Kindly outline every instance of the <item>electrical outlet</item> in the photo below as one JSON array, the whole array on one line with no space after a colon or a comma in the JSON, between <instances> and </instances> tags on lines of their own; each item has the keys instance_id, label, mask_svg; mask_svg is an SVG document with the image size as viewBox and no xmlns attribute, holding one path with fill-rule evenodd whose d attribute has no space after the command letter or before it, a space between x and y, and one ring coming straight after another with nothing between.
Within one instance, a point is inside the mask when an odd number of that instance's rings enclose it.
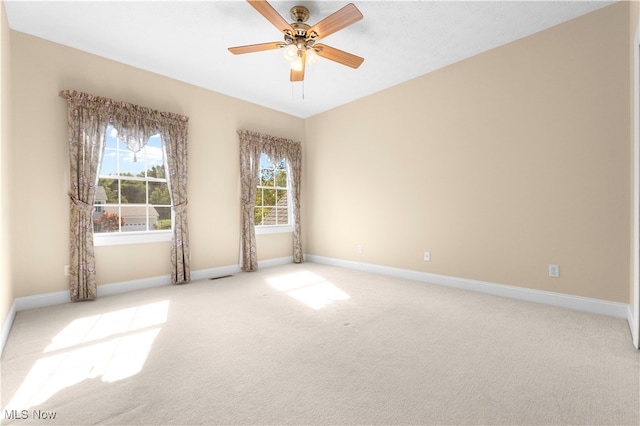
<instances>
[{"instance_id":1,"label":"electrical outlet","mask_svg":"<svg viewBox=\"0 0 640 426\"><path fill-rule=\"evenodd\" d=\"M64 276L70 276L70 265L65 265L64 268Z\"/></svg>"},{"instance_id":2,"label":"electrical outlet","mask_svg":"<svg viewBox=\"0 0 640 426\"><path fill-rule=\"evenodd\" d=\"M549 264L549 268L548 269L549 273L549 277L558 278L560 273L559 270L559 265L553 264Z\"/></svg>"},{"instance_id":3,"label":"electrical outlet","mask_svg":"<svg viewBox=\"0 0 640 426\"><path fill-rule=\"evenodd\" d=\"M424 261L429 262L430 262L431 258L430 252L429 251L425 251L424 254Z\"/></svg>"},{"instance_id":4,"label":"electrical outlet","mask_svg":"<svg viewBox=\"0 0 640 426\"><path fill-rule=\"evenodd\" d=\"M359 254L363 254L363 246L361 245L357 245L357 253Z\"/></svg>"}]
</instances>

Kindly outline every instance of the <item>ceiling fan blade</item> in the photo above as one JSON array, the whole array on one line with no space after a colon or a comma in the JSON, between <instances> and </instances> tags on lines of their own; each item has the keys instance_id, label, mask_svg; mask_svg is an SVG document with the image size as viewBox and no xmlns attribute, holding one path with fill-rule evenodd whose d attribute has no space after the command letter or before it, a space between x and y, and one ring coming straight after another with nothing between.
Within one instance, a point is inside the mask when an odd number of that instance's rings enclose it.
<instances>
[{"instance_id":1,"label":"ceiling fan blade","mask_svg":"<svg viewBox=\"0 0 640 426\"><path fill-rule=\"evenodd\" d=\"M363 15L354 4L351 3L330 15L313 26L306 33L312 35L316 32L315 40L319 40L320 38L324 38L362 19Z\"/></svg>"},{"instance_id":2,"label":"ceiling fan blade","mask_svg":"<svg viewBox=\"0 0 640 426\"><path fill-rule=\"evenodd\" d=\"M280 31L284 33L289 32L294 32L291 26L270 4L265 0L247 0L250 5L255 9L262 15L273 25Z\"/></svg>"},{"instance_id":3,"label":"ceiling fan blade","mask_svg":"<svg viewBox=\"0 0 640 426\"><path fill-rule=\"evenodd\" d=\"M301 70L294 70L293 67L290 71L290 81L293 82L303 81L304 79L305 68L306 60L306 55L303 51L302 54L302 58L301 56L302 62L302 66Z\"/></svg>"},{"instance_id":4,"label":"ceiling fan blade","mask_svg":"<svg viewBox=\"0 0 640 426\"><path fill-rule=\"evenodd\" d=\"M344 51L322 44L317 44L313 47L317 49L317 54L322 57L339 63L350 67L355 69L359 67L363 62L364 58L360 57Z\"/></svg>"},{"instance_id":5,"label":"ceiling fan blade","mask_svg":"<svg viewBox=\"0 0 640 426\"><path fill-rule=\"evenodd\" d=\"M269 50L274 50L280 48L286 44L282 42L270 42L266 43L247 45L227 48L232 54L241 54L250 53Z\"/></svg>"}]
</instances>

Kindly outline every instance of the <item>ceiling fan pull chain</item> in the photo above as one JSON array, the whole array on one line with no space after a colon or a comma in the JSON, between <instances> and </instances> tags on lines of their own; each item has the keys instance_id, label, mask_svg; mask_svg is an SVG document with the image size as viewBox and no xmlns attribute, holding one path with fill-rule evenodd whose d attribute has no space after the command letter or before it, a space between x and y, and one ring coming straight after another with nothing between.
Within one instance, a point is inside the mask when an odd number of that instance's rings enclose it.
<instances>
[{"instance_id":1,"label":"ceiling fan pull chain","mask_svg":"<svg viewBox=\"0 0 640 426\"><path fill-rule=\"evenodd\" d=\"M296 82L291 82L292 98L295 98L296 96L296 86L297 88ZM305 99L304 82L305 81L302 81L300 86L302 91L301 93L301 97L303 101Z\"/></svg>"}]
</instances>

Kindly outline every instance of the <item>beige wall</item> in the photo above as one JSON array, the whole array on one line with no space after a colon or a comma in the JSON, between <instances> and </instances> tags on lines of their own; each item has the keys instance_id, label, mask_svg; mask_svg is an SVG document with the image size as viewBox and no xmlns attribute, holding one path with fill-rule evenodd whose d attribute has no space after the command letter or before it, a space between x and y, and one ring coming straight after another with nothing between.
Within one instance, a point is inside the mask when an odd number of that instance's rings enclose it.
<instances>
[{"instance_id":1,"label":"beige wall","mask_svg":"<svg viewBox=\"0 0 640 426\"><path fill-rule=\"evenodd\" d=\"M306 120L304 193L311 194L303 207L307 253L317 255L629 303L630 224L629 106L628 5L623 2L604 9ZM548 264L560 264L561 278L548 278ZM423 251L430 250L432 262L423 262ZM355 252L358 244L364 247L363 255Z\"/></svg>"},{"instance_id":2,"label":"beige wall","mask_svg":"<svg viewBox=\"0 0 640 426\"><path fill-rule=\"evenodd\" d=\"M11 228L21 233L11 244L12 298L68 289L62 266L68 263L67 225L68 219L68 167L66 137L66 103L56 95L60 89L75 89L190 116L189 212L193 270L237 264L239 223L237 129L244 128L304 141L303 222L305 253L629 303L630 225L629 100L629 5L620 3L318 116L303 120L19 33L11 31L12 115L11 188L13 192ZM96 248L99 284L166 275L168 243ZM260 235L258 245L260 260L290 255L290 235ZM561 265L561 279L551 279L546 275L549 262ZM431 250L432 262L422 261L424 250ZM356 254L357 244L364 246L364 254Z\"/></svg>"},{"instance_id":3,"label":"beige wall","mask_svg":"<svg viewBox=\"0 0 640 426\"><path fill-rule=\"evenodd\" d=\"M67 279L63 275L64 265L69 264L68 243L68 196L69 174L65 101L57 96L61 89L73 89L121 100L160 110L190 116L189 177L189 217L191 233L192 271L238 264L239 252L239 162L237 129L243 128L301 141L304 136L304 120L284 114L46 41L22 33L11 31L13 104L12 189L16 195L12 207L12 227L19 235L12 244L15 297L58 291L69 289ZM169 242L96 248L97 279L99 284L127 281L169 274ZM258 242L259 260L291 256L291 235L261 235Z\"/></svg>"},{"instance_id":4,"label":"beige wall","mask_svg":"<svg viewBox=\"0 0 640 426\"><path fill-rule=\"evenodd\" d=\"M635 121L634 121L640 112L636 110L634 95L639 90L638 85L640 82L636 81L635 74L635 60L636 50L639 48L635 40L635 35L638 30L638 24L640 20L640 2L633 1L629 3L629 51L630 65L629 69L630 89L631 96L630 99L630 126L631 130L630 147L630 159L631 167L633 167L634 161L633 155L635 139L638 136L634 134ZM640 294L632 279L630 282L630 300L631 310L635 313L637 309L640 309ZM634 253L633 241L630 250L632 258L630 263L631 277L633 278L634 263L638 259L633 259ZM634 193L640 190L632 185L630 199L633 202ZM633 226L634 219L632 216L631 221L631 226ZM634 212L634 207L632 204L630 210ZM630 175L630 179L633 183L633 175ZM636 330L636 333L640 334L640 330Z\"/></svg>"},{"instance_id":5,"label":"beige wall","mask_svg":"<svg viewBox=\"0 0 640 426\"><path fill-rule=\"evenodd\" d=\"M9 106L10 100L10 53L11 49L10 42L10 32L5 11L5 5L3 0L0 4L0 113L0 324L4 323L14 298L13 284L11 276L10 247L10 222L9 218L10 196L9 190L10 174L10 110Z\"/></svg>"}]
</instances>

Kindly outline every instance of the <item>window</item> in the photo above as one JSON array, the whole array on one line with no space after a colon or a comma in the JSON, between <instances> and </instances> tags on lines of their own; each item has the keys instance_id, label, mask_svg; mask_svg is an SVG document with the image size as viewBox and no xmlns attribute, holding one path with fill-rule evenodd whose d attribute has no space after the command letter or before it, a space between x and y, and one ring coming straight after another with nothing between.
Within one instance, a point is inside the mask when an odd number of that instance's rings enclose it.
<instances>
[{"instance_id":1,"label":"window","mask_svg":"<svg viewBox=\"0 0 640 426\"><path fill-rule=\"evenodd\" d=\"M291 231L291 226L290 191L290 184L288 167L285 159L275 165L265 154L261 154L260 161L259 177L256 195L254 215L256 230L259 232L283 232Z\"/></svg>"},{"instance_id":2,"label":"window","mask_svg":"<svg viewBox=\"0 0 640 426\"><path fill-rule=\"evenodd\" d=\"M96 245L117 244L135 242L161 241L171 239L172 221L171 200L165 170L165 157L160 135L151 136L146 145L137 153L132 152L123 141L118 138L117 131L110 125L107 130L107 139L100 166L94 206L93 221ZM123 234L134 238L122 239ZM149 239L149 234L158 234Z\"/></svg>"}]
</instances>

